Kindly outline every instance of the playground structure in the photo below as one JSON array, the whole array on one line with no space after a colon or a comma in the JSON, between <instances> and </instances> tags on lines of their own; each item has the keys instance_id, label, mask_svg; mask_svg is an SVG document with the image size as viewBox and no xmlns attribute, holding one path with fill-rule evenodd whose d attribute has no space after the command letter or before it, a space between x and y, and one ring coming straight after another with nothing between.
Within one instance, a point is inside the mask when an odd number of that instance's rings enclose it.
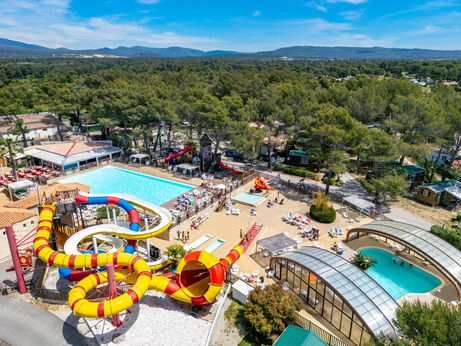
<instances>
[{"instance_id":1,"label":"playground structure","mask_svg":"<svg viewBox=\"0 0 461 346\"><path fill-rule=\"evenodd\" d=\"M263 179L259 177L256 177L254 181L254 189L257 190L273 190L273 188L267 185Z\"/></svg>"},{"instance_id":2,"label":"playground structure","mask_svg":"<svg viewBox=\"0 0 461 346\"><path fill-rule=\"evenodd\" d=\"M186 153L192 150L192 147L190 146L186 146L181 150L168 156L164 158L164 162L168 162L173 159Z\"/></svg>"},{"instance_id":3,"label":"playground structure","mask_svg":"<svg viewBox=\"0 0 461 346\"><path fill-rule=\"evenodd\" d=\"M76 316L95 318L114 316L114 325L118 326L122 323L115 318L121 312L127 310L141 299L148 289L160 291L180 301L195 305L207 305L213 303L223 286L227 270L246 250L262 225L253 225L225 257L220 259L205 251L194 251L187 254L179 263L172 278L151 273L165 265L165 260L159 263L148 263L134 252L137 240L146 239L161 234L171 226L171 214L165 209L128 195L115 194L111 196L80 194L75 195L75 203L80 204L97 204L116 205L125 210L129 218L129 228L114 225L102 224L86 228L72 235L66 242L63 253L52 249L49 242L53 227L53 217L56 211L56 204L47 205L42 207L33 248L37 256L48 264L69 269L68 278L79 282L69 291L68 304ZM109 251L104 252L95 248L93 253L81 253L77 248L77 244L89 237L97 238L115 236L127 240L125 247L114 241ZM141 229L139 213L135 207L156 215L160 221L153 227ZM91 291L98 290L107 283L110 293L98 301L87 298ZM132 285L130 289L124 289L120 295L114 287L115 280Z\"/></svg>"},{"instance_id":4,"label":"playground structure","mask_svg":"<svg viewBox=\"0 0 461 346\"><path fill-rule=\"evenodd\" d=\"M226 171L230 171L233 175L239 175L243 174L243 172L239 170L234 169L224 164L221 160L220 155L218 155L216 159L217 162L220 167Z\"/></svg>"}]
</instances>

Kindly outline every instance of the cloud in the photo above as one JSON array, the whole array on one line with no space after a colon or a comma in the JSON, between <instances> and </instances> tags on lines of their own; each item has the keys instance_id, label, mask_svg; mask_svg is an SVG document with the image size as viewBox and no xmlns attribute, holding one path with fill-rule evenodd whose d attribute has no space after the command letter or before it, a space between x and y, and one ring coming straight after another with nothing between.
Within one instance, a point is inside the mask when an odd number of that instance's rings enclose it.
<instances>
[{"instance_id":1,"label":"cloud","mask_svg":"<svg viewBox=\"0 0 461 346\"><path fill-rule=\"evenodd\" d=\"M361 18L363 14L363 12L361 11L344 11L339 14L347 20L349 20L353 21Z\"/></svg>"},{"instance_id":2,"label":"cloud","mask_svg":"<svg viewBox=\"0 0 461 346\"><path fill-rule=\"evenodd\" d=\"M138 3L143 4L157 4L162 1L160 0L138 0Z\"/></svg>"},{"instance_id":3,"label":"cloud","mask_svg":"<svg viewBox=\"0 0 461 346\"><path fill-rule=\"evenodd\" d=\"M256 11L253 13L253 17L259 17L261 15L261 11Z\"/></svg>"},{"instance_id":4,"label":"cloud","mask_svg":"<svg viewBox=\"0 0 461 346\"><path fill-rule=\"evenodd\" d=\"M308 32L330 32L350 30L351 28L350 24L346 23L340 23L330 22L320 18L315 18L311 19L307 19L303 20L291 21L291 24L302 26L306 26Z\"/></svg>"},{"instance_id":5,"label":"cloud","mask_svg":"<svg viewBox=\"0 0 461 346\"><path fill-rule=\"evenodd\" d=\"M319 41L319 45L326 46L337 46L360 47L382 47L391 46L392 42L392 38L387 38L375 39L363 34L349 34L345 33L334 37L330 36L323 40Z\"/></svg>"},{"instance_id":6,"label":"cloud","mask_svg":"<svg viewBox=\"0 0 461 346\"><path fill-rule=\"evenodd\" d=\"M433 33L438 32L442 30L442 28L434 25L426 25L421 30L414 32L417 34L424 35Z\"/></svg>"},{"instance_id":7,"label":"cloud","mask_svg":"<svg viewBox=\"0 0 461 346\"><path fill-rule=\"evenodd\" d=\"M328 3L348 3L354 5L356 5L368 2L368 0L327 0Z\"/></svg>"}]
</instances>

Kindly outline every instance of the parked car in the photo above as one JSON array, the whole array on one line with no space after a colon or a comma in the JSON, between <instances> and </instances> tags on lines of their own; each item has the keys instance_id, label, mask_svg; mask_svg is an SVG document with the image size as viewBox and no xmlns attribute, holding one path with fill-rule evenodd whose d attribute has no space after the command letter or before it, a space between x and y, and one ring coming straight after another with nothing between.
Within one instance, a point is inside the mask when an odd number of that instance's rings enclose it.
<instances>
[{"instance_id":1,"label":"parked car","mask_svg":"<svg viewBox=\"0 0 461 346\"><path fill-rule=\"evenodd\" d=\"M240 154L236 151L232 149L226 149L225 152L225 156L230 157L235 157L233 156L238 155Z\"/></svg>"},{"instance_id":2,"label":"parked car","mask_svg":"<svg viewBox=\"0 0 461 346\"><path fill-rule=\"evenodd\" d=\"M244 163L248 162L248 158L247 156L243 154L238 153L233 156L233 161L238 162L244 162Z\"/></svg>"}]
</instances>

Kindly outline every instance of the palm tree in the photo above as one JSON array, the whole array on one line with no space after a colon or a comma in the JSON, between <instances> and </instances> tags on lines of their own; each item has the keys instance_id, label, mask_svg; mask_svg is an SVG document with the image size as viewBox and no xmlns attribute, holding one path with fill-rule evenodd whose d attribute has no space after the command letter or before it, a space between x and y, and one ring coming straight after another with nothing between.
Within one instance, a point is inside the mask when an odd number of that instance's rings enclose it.
<instances>
[{"instance_id":1,"label":"palm tree","mask_svg":"<svg viewBox=\"0 0 461 346\"><path fill-rule=\"evenodd\" d=\"M15 182L19 180L18 179L16 163L15 159L16 149L14 145L16 143L10 138L0 138L0 155L10 161Z\"/></svg>"},{"instance_id":2,"label":"palm tree","mask_svg":"<svg viewBox=\"0 0 461 346\"><path fill-rule=\"evenodd\" d=\"M370 268L377 264L377 260L373 257L364 255L362 251L357 251L354 255L351 261L355 265L361 269L365 271Z\"/></svg>"},{"instance_id":3,"label":"palm tree","mask_svg":"<svg viewBox=\"0 0 461 346\"><path fill-rule=\"evenodd\" d=\"M178 244L174 244L172 245L167 247L166 252L165 254L169 257L168 258L176 263L177 263L183 258L186 253L186 251L182 245Z\"/></svg>"}]
</instances>

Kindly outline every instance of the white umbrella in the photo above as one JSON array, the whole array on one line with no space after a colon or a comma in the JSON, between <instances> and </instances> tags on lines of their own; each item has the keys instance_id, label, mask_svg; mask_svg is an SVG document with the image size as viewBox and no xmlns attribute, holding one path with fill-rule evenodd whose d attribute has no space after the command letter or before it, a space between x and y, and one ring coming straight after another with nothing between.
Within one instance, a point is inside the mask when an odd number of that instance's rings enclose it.
<instances>
[{"instance_id":1,"label":"white umbrella","mask_svg":"<svg viewBox=\"0 0 461 346\"><path fill-rule=\"evenodd\" d=\"M226 186L223 184L219 184L214 187L217 189L226 189Z\"/></svg>"}]
</instances>

